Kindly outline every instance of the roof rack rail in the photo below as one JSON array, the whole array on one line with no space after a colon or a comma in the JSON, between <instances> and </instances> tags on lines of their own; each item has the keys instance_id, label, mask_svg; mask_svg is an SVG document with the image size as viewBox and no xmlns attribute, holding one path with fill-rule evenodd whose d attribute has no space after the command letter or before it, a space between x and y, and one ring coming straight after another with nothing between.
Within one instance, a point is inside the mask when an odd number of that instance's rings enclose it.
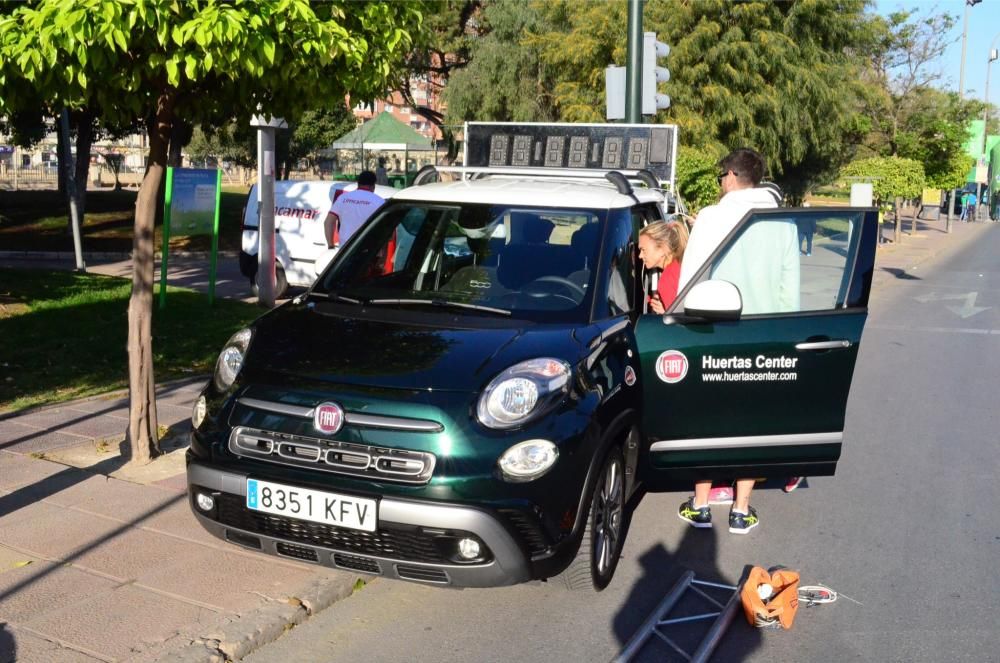
<instances>
[{"instance_id":1,"label":"roof rack rail","mask_svg":"<svg viewBox=\"0 0 1000 663\"><path fill-rule=\"evenodd\" d=\"M640 182L650 189L671 191L669 183L660 183L649 169L630 170L622 169L617 170L605 169L565 168L501 167L473 166L440 166L426 165L419 170L413 185L424 184L433 181L432 174L449 173L459 174L463 179L478 179L490 175L513 176L522 176L577 179L606 179L609 173L618 173L627 181Z\"/></svg>"},{"instance_id":2,"label":"roof rack rail","mask_svg":"<svg viewBox=\"0 0 1000 663\"><path fill-rule=\"evenodd\" d=\"M662 188L661 185L653 173L647 169L641 169L636 172L637 179L638 179L644 183L651 189L658 189Z\"/></svg>"},{"instance_id":3,"label":"roof rack rail","mask_svg":"<svg viewBox=\"0 0 1000 663\"><path fill-rule=\"evenodd\" d=\"M627 179L621 172L615 171L610 171L605 174L605 179L614 184L618 192L624 195L628 195L634 198L633 187Z\"/></svg>"},{"instance_id":4,"label":"roof rack rail","mask_svg":"<svg viewBox=\"0 0 1000 663\"><path fill-rule=\"evenodd\" d=\"M438 170L436 166L428 164L421 167L416 174L412 183L413 186L417 186L434 181L434 179L438 174Z\"/></svg>"}]
</instances>

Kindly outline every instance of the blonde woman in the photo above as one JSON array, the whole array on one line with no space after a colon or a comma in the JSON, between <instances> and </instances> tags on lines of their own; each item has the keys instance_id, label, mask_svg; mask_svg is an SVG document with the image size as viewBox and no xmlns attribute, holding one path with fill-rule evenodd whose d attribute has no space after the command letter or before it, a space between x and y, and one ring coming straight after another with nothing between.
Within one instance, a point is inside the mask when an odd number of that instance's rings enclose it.
<instances>
[{"instance_id":1,"label":"blonde woman","mask_svg":"<svg viewBox=\"0 0 1000 663\"><path fill-rule=\"evenodd\" d=\"M639 256L646 269L657 269L661 271L656 290L650 297L649 306L651 312L662 315L668 306L673 302L677 295L681 264L688 239L688 230L684 221L656 221L646 226L640 231L638 240Z\"/></svg>"}]
</instances>

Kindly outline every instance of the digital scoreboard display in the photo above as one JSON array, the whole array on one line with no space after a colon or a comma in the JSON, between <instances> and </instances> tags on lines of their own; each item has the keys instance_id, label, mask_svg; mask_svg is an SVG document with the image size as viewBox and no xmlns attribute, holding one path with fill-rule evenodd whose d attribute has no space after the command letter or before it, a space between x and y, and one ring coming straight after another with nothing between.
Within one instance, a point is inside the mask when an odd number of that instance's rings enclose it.
<instances>
[{"instance_id":1,"label":"digital scoreboard display","mask_svg":"<svg viewBox=\"0 0 1000 663\"><path fill-rule=\"evenodd\" d=\"M651 171L659 181L673 184L676 155L677 129L675 125L625 124L519 123L493 123L471 122L466 124L465 145L465 165L471 167L589 169L634 171L643 169Z\"/></svg>"}]
</instances>

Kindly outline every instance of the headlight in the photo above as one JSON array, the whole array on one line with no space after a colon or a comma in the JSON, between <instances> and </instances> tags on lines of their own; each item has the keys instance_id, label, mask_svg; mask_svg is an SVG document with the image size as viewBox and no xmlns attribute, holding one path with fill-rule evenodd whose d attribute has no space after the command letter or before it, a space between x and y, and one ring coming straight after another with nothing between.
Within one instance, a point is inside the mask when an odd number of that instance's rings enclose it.
<instances>
[{"instance_id":1,"label":"headlight","mask_svg":"<svg viewBox=\"0 0 1000 663\"><path fill-rule=\"evenodd\" d=\"M200 395L193 408L192 417L192 424L195 429L199 428L205 419L207 412L207 403L204 395Z\"/></svg>"},{"instance_id":2,"label":"headlight","mask_svg":"<svg viewBox=\"0 0 1000 663\"><path fill-rule=\"evenodd\" d=\"M226 344L220 354L216 363L214 378L215 386L221 391L229 388L235 380L242 366L243 360L253 332L246 327L233 335Z\"/></svg>"},{"instance_id":3,"label":"headlight","mask_svg":"<svg viewBox=\"0 0 1000 663\"><path fill-rule=\"evenodd\" d=\"M547 440L538 439L525 441L514 445L504 452L498 462L499 467L505 478L514 481L529 481L539 477L543 474L554 464L558 457L558 450L554 443Z\"/></svg>"},{"instance_id":4,"label":"headlight","mask_svg":"<svg viewBox=\"0 0 1000 663\"><path fill-rule=\"evenodd\" d=\"M569 389L571 370L567 362L550 358L538 358L516 364L493 379L483 392L478 402L477 417L485 426L496 429L505 429L517 427L542 414L564 397Z\"/></svg>"}]
</instances>

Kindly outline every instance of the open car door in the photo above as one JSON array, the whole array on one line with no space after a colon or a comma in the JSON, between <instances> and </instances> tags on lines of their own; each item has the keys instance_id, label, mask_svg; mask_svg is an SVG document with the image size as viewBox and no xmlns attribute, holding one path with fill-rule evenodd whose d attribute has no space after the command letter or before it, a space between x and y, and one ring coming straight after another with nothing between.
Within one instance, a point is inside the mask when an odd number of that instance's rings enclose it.
<instances>
[{"instance_id":1,"label":"open car door","mask_svg":"<svg viewBox=\"0 0 1000 663\"><path fill-rule=\"evenodd\" d=\"M876 210L852 208L802 209L785 208L749 212L685 288L665 315L642 315L635 328L642 368L644 452L639 464L642 481L652 490L689 486L692 480L833 475L840 455L847 399L866 316L875 255L877 220ZM805 254L806 240L811 240L811 255Z\"/></svg>"}]
</instances>

